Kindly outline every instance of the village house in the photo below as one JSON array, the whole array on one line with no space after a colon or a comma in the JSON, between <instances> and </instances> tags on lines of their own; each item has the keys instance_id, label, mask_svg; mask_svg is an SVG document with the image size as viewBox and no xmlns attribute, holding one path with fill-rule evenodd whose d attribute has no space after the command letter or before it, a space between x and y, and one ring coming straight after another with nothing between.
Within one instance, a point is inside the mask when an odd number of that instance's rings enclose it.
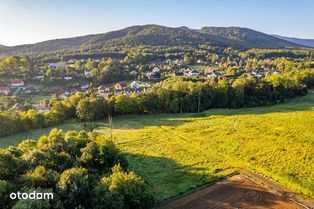
<instances>
[{"instance_id":1,"label":"village house","mask_svg":"<svg viewBox=\"0 0 314 209\"><path fill-rule=\"evenodd\" d=\"M188 67L186 67L181 70L185 73L184 74L188 75L188 73L192 70Z\"/></svg>"},{"instance_id":2,"label":"village house","mask_svg":"<svg viewBox=\"0 0 314 209\"><path fill-rule=\"evenodd\" d=\"M68 80L72 80L73 77L70 75L66 75L62 78L65 78L63 79L67 81Z\"/></svg>"},{"instance_id":3,"label":"village house","mask_svg":"<svg viewBox=\"0 0 314 209\"><path fill-rule=\"evenodd\" d=\"M60 63L49 63L48 66L53 69L60 68L64 68L62 69L66 68L66 64L62 62L58 62Z\"/></svg>"},{"instance_id":4,"label":"village house","mask_svg":"<svg viewBox=\"0 0 314 209\"><path fill-rule=\"evenodd\" d=\"M199 64L203 64L204 62L204 60L202 59L197 59L197 63Z\"/></svg>"},{"instance_id":5,"label":"village house","mask_svg":"<svg viewBox=\"0 0 314 209\"><path fill-rule=\"evenodd\" d=\"M122 82L119 82L115 84L115 88L117 91L121 91L125 89L126 89L127 85L126 84Z\"/></svg>"},{"instance_id":6,"label":"village house","mask_svg":"<svg viewBox=\"0 0 314 209\"><path fill-rule=\"evenodd\" d=\"M60 98L64 99L68 99L70 97L70 93L67 91L63 93L60 95Z\"/></svg>"},{"instance_id":7,"label":"village house","mask_svg":"<svg viewBox=\"0 0 314 209\"><path fill-rule=\"evenodd\" d=\"M271 74L281 74L282 72L276 69L274 70L273 71L272 69Z\"/></svg>"},{"instance_id":8,"label":"village house","mask_svg":"<svg viewBox=\"0 0 314 209\"><path fill-rule=\"evenodd\" d=\"M89 88L90 86L91 85L87 82L85 82L83 81L80 85L80 89L83 90L85 90Z\"/></svg>"},{"instance_id":9,"label":"village house","mask_svg":"<svg viewBox=\"0 0 314 209\"><path fill-rule=\"evenodd\" d=\"M98 87L98 94L102 94L106 92L110 92L110 88L103 85L102 85Z\"/></svg>"},{"instance_id":10,"label":"village house","mask_svg":"<svg viewBox=\"0 0 314 209\"><path fill-rule=\"evenodd\" d=\"M192 70L186 74L190 77L197 76L201 73L199 71L195 70Z\"/></svg>"},{"instance_id":11,"label":"village house","mask_svg":"<svg viewBox=\"0 0 314 209\"><path fill-rule=\"evenodd\" d=\"M99 96L104 98L107 99L108 99L111 93L110 90L110 88L103 85L102 85L97 88Z\"/></svg>"},{"instance_id":12,"label":"village house","mask_svg":"<svg viewBox=\"0 0 314 209\"><path fill-rule=\"evenodd\" d=\"M173 61L172 60L168 58L169 59L167 59L164 61L168 64L171 64Z\"/></svg>"},{"instance_id":13,"label":"village house","mask_svg":"<svg viewBox=\"0 0 314 209\"><path fill-rule=\"evenodd\" d=\"M9 95L11 92L10 88L6 86L0 86L0 95Z\"/></svg>"},{"instance_id":14,"label":"village house","mask_svg":"<svg viewBox=\"0 0 314 209\"><path fill-rule=\"evenodd\" d=\"M38 112L49 112L50 110L50 109L49 105L37 105L36 107L35 105L35 110Z\"/></svg>"},{"instance_id":15,"label":"village house","mask_svg":"<svg viewBox=\"0 0 314 209\"><path fill-rule=\"evenodd\" d=\"M34 86L28 86L30 87L26 87L23 92L25 94L37 93L41 91L40 90L38 87Z\"/></svg>"},{"instance_id":16,"label":"village house","mask_svg":"<svg viewBox=\"0 0 314 209\"><path fill-rule=\"evenodd\" d=\"M152 71L154 73L160 73L160 69L158 67L154 67Z\"/></svg>"},{"instance_id":17,"label":"village house","mask_svg":"<svg viewBox=\"0 0 314 209\"><path fill-rule=\"evenodd\" d=\"M150 87L150 84L149 84L145 82L138 81L134 81L130 83L130 88L134 90L135 91L139 92L139 90L147 91Z\"/></svg>"},{"instance_id":18,"label":"village house","mask_svg":"<svg viewBox=\"0 0 314 209\"><path fill-rule=\"evenodd\" d=\"M206 74L207 77L210 78L217 78L221 77L221 73L215 70L213 70L213 71Z\"/></svg>"},{"instance_id":19,"label":"village house","mask_svg":"<svg viewBox=\"0 0 314 209\"><path fill-rule=\"evenodd\" d=\"M160 73L160 69L158 67L154 67L151 72L146 73L146 77L150 80L159 80L161 75Z\"/></svg>"},{"instance_id":20,"label":"village house","mask_svg":"<svg viewBox=\"0 0 314 209\"><path fill-rule=\"evenodd\" d=\"M14 87L23 87L24 85L24 81L20 79L12 79L11 82L11 86Z\"/></svg>"},{"instance_id":21,"label":"village house","mask_svg":"<svg viewBox=\"0 0 314 209\"><path fill-rule=\"evenodd\" d=\"M141 87L141 85L139 81L134 81L130 83L130 85L131 89L135 90L139 90Z\"/></svg>"},{"instance_id":22,"label":"village house","mask_svg":"<svg viewBox=\"0 0 314 209\"><path fill-rule=\"evenodd\" d=\"M91 70L86 69L85 71L84 69L84 75L87 77L91 75Z\"/></svg>"},{"instance_id":23,"label":"village house","mask_svg":"<svg viewBox=\"0 0 314 209\"><path fill-rule=\"evenodd\" d=\"M250 73L250 74L255 77L257 78L261 78L265 76L263 75L265 74L257 72L253 71Z\"/></svg>"},{"instance_id":24,"label":"village house","mask_svg":"<svg viewBox=\"0 0 314 209\"><path fill-rule=\"evenodd\" d=\"M43 74L37 74L37 75L33 77L33 79L38 80L40 80L44 78L46 76Z\"/></svg>"},{"instance_id":25,"label":"village house","mask_svg":"<svg viewBox=\"0 0 314 209\"><path fill-rule=\"evenodd\" d=\"M150 72L146 74L146 77L150 80L159 80L161 76L161 74L159 73Z\"/></svg>"}]
</instances>

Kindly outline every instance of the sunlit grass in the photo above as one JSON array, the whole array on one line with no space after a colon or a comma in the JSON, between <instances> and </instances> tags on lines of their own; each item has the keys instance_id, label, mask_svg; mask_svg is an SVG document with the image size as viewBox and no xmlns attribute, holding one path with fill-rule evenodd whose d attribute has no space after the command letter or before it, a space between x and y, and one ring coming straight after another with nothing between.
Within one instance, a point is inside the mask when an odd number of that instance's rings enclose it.
<instances>
[{"instance_id":1,"label":"sunlit grass","mask_svg":"<svg viewBox=\"0 0 314 209\"><path fill-rule=\"evenodd\" d=\"M130 164L130 168L143 177L151 184L158 201L172 197L217 178L231 173L242 168L256 171L264 174L293 191L314 197L314 93L298 98L283 104L266 107L232 110L219 109L211 110L198 114L163 114L118 116L113 118L113 139L120 149L127 154ZM12 140L15 144L22 140L22 134L0 139L1 146L8 146ZM67 130L82 130L82 124L72 121L58 127ZM98 123L99 127L97 131L109 137L110 131L107 124L103 121ZM51 128L33 132L33 136L38 136L44 133L48 133Z\"/></svg>"},{"instance_id":2,"label":"sunlit grass","mask_svg":"<svg viewBox=\"0 0 314 209\"><path fill-rule=\"evenodd\" d=\"M158 199L164 199L173 196L218 177L225 175L242 168L260 172L294 191L314 197L314 96L312 94L306 97L297 99L281 105L249 109L233 110L212 110L200 114L133 116L126 117L124 123L122 118L114 118L115 131L114 140L123 151L130 154L129 159L131 163L131 168L148 179L155 189ZM108 134L108 130L103 130L104 134Z\"/></svg>"}]
</instances>

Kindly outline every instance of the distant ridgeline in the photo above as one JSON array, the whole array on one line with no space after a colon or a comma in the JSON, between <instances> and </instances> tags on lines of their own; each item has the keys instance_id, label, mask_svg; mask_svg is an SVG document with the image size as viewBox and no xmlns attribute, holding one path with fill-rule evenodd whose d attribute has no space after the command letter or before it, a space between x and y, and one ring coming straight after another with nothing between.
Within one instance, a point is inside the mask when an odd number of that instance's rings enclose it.
<instances>
[{"instance_id":1,"label":"distant ridgeline","mask_svg":"<svg viewBox=\"0 0 314 209\"><path fill-rule=\"evenodd\" d=\"M269 48L273 49L286 48L295 49L305 47L302 45L246 28L234 27L204 27L200 29L191 29L184 27L173 28L156 25L145 25L141 26L134 26L119 30L101 34L89 35L77 37L52 40L42 42L34 44L21 45L12 47L0 46L0 56L23 54L32 55L39 55L48 54L52 55L61 54L87 54L94 53L95 57L99 53L109 53L110 56L120 56L119 51L126 48L130 48L147 46L152 47L187 47L194 48L202 45L206 45L214 47L231 47L237 49L261 48L265 49Z\"/></svg>"}]
</instances>

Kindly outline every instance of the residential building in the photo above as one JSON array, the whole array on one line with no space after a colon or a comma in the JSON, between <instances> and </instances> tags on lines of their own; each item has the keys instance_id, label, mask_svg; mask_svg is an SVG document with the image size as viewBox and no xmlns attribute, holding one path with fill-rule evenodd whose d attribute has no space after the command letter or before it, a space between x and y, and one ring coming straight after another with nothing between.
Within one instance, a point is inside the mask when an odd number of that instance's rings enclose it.
<instances>
[{"instance_id":1,"label":"residential building","mask_svg":"<svg viewBox=\"0 0 314 209\"><path fill-rule=\"evenodd\" d=\"M11 92L10 88L6 86L0 86L0 95L9 95Z\"/></svg>"},{"instance_id":2,"label":"residential building","mask_svg":"<svg viewBox=\"0 0 314 209\"><path fill-rule=\"evenodd\" d=\"M23 87L24 85L24 81L20 79L12 79L11 82L11 86L14 87Z\"/></svg>"},{"instance_id":3,"label":"residential building","mask_svg":"<svg viewBox=\"0 0 314 209\"><path fill-rule=\"evenodd\" d=\"M119 91L123 90L128 86L126 84L122 82L119 82L115 84L115 89Z\"/></svg>"},{"instance_id":4,"label":"residential building","mask_svg":"<svg viewBox=\"0 0 314 209\"><path fill-rule=\"evenodd\" d=\"M189 77L197 76L201 73L199 71L195 70L191 70L191 71L187 73Z\"/></svg>"}]
</instances>

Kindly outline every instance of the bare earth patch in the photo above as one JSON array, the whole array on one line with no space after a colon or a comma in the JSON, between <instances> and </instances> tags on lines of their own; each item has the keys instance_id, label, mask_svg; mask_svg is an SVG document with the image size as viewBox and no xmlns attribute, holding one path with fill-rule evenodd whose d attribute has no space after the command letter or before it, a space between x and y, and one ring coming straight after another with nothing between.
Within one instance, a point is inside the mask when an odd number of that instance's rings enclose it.
<instances>
[{"instance_id":1,"label":"bare earth patch","mask_svg":"<svg viewBox=\"0 0 314 209\"><path fill-rule=\"evenodd\" d=\"M242 174L238 174L228 178L209 187L200 190L170 202L158 208L161 209L232 209L243 208L247 209L251 208L258 209L302 209L306 208L295 202L291 199L284 196L267 188L253 180Z\"/></svg>"}]
</instances>

